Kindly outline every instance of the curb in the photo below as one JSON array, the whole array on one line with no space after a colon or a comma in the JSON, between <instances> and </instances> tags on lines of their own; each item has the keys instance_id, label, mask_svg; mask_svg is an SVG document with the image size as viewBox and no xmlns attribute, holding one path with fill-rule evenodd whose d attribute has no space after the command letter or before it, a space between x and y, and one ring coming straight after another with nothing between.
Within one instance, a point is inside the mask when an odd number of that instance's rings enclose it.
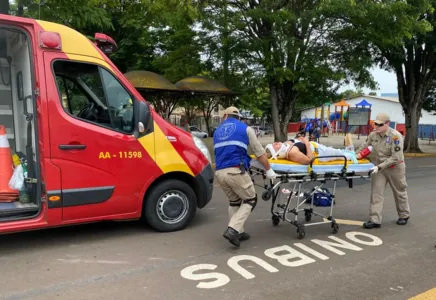
<instances>
[{"instance_id":1,"label":"curb","mask_svg":"<svg viewBox=\"0 0 436 300\"><path fill-rule=\"evenodd\" d=\"M436 153L404 153L404 157L409 157L407 158L416 157L436 157Z\"/></svg>"}]
</instances>

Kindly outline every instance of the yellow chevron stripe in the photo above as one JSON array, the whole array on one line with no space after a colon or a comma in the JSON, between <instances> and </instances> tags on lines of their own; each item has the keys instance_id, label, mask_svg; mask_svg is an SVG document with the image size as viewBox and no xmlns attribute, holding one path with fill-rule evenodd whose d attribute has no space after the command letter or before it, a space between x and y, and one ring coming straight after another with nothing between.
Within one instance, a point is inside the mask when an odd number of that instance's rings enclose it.
<instances>
[{"instance_id":1,"label":"yellow chevron stripe","mask_svg":"<svg viewBox=\"0 0 436 300\"><path fill-rule=\"evenodd\" d=\"M72 57L80 60L84 60L88 57L86 61L91 62L98 63L103 65L107 68L113 72L112 68L107 64L104 58L95 48L92 43L87 37L75 30L69 27L60 24L39 20L35 21L46 31L50 31L59 33L61 37L62 46L62 50L69 58L73 59ZM80 55L80 58L79 58L75 55Z\"/></svg>"},{"instance_id":2,"label":"yellow chevron stripe","mask_svg":"<svg viewBox=\"0 0 436 300\"><path fill-rule=\"evenodd\" d=\"M193 172L171 143L167 138L160 128L156 122L154 122L154 133L143 137L138 140L144 148L155 161L163 173L173 172L178 171L187 173L194 176ZM158 148L156 152L155 144Z\"/></svg>"}]
</instances>

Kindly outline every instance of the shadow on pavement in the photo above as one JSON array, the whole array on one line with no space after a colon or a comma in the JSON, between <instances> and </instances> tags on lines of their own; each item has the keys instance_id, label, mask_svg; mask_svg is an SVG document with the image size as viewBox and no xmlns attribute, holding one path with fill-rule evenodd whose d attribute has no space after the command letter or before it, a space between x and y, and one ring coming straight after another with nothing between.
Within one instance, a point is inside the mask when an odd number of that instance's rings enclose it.
<instances>
[{"instance_id":1,"label":"shadow on pavement","mask_svg":"<svg viewBox=\"0 0 436 300\"><path fill-rule=\"evenodd\" d=\"M118 222L114 221L104 221L100 222L78 225L61 227L0 235L0 256L7 255L11 253L25 252L28 253L33 249L43 250L41 249L64 245L105 242L116 239L136 236L139 238L149 238L153 235L159 235L172 234L158 232L151 228L145 222L139 221ZM200 210L197 210L197 214L191 222L185 229L190 230L203 225L207 224L207 215Z\"/></svg>"}]
</instances>

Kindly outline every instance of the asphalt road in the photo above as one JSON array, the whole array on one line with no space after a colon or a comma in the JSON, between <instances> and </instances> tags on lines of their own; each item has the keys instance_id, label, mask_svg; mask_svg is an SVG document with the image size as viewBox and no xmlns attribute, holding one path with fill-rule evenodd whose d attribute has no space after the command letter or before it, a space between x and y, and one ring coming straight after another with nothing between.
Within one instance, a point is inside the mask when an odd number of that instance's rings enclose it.
<instances>
[{"instance_id":1,"label":"asphalt road","mask_svg":"<svg viewBox=\"0 0 436 300\"><path fill-rule=\"evenodd\" d=\"M381 300L406 299L436 287L436 201L436 158L414 158L407 160L408 189L412 215L407 226L395 225L397 217L394 203L389 186L386 195L383 224L381 229L365 230L356 225L341 224L338 234L333 235L330 226L325 224L306 228L306 238L297 239L296 227L288 223L282 223L277 227L272 227L269 202L260 201L246 224L246 231L251 234L251 240L243 242L238 250L221 236L227 225L227 203L220 188L216 188L212 202L198 213L193 223L183 231L164 234L155 232L139 223L104 223L0 236L0 299L160 299L233 299L376 299ZM342 220L365 221L367 217L370 182L356 182L352 190L342 183L338 189L334 217Z\"/></svg>"}]
</instances>

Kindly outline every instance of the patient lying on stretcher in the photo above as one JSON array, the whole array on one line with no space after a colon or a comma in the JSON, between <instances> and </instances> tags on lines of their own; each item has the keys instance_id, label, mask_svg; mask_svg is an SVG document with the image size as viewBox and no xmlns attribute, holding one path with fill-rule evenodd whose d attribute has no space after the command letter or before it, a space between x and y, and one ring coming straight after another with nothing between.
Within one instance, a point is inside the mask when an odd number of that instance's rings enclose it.
<instances>
[{"instance_id":1,"label":"patient lying on stretcher","mask_svg":"<svg viewBox=\"0 0 436 300\"><path fill-rule=\"evenodd\" d=\"M284 142L277 142L267 145L265 150L269 159L286 159L301 164L308 165L314 156L319 156L318 160L322 162L336 160L344 160L340 157L321 157L324 156L343 156L357 164L358 163L356 155L352 150L352 148L346 149L337 149L314 142L310 142L304 137L300 137Z\"/></svg>"}]
</instances>

